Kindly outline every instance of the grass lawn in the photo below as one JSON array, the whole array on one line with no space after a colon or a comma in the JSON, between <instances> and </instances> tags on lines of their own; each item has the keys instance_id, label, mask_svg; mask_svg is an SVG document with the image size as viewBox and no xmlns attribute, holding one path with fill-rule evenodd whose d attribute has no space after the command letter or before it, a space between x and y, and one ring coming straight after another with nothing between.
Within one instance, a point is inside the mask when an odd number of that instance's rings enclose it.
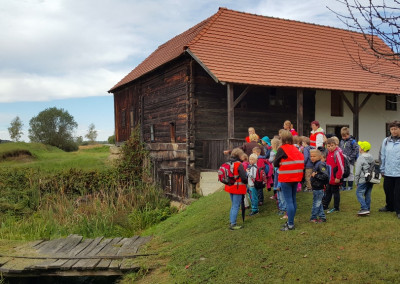
<instances>
[{"instance_id":1,"label":"grass lawn","mask_svg":"<svg viewBox=\"0 0 400 284\"><path fill-rule=\"evenodd\" d=\"M100 145L94 145L91 147L83 147L79 150L75 152L65 152L55 147L37 143L29 143L19 142L17 143L8 143L0 144L0 168L19 168L21 167L34 169L39 168L46 171L51 171L61 169L77 168L78 169L100 169L110 165L107 160L108 155L110 154L108 146ZM3 157L13 155L11 154L15 153L14 157L3 158ZM30 153L27 155L23 153Z\"/></svg>"},{"instance_id":2,"label":"grass lawn","mask_svg":"<svg viewBox=\"0 0 400 284\"><path fill-rule=\"evenodd\" d=\"M226 192L218 192L210 196L201 198L181 213L146 231L155 237L148 248L148 252L159 252L157 257L142 258L142 264L150 269L148 273L142 272L145 276L138 275L140 283L198 283L202 282L219 283L259 283L280 282L323 283L327 282L368 283L397 283L400 278L400 220L392 213L379 213L378 209L384 205L384 193L381 185L373 188L371 216L357 218L356 213L360 207L355 195L355 190L341 192L341 211L327 215L327 223L315 224L309 222L312 204L312 193L301 193L297 194L298 210L295 220L296 230L284 232L279 230L284 221L279 219L274 201L270 199L271 193L266 193L266 204L260 207L260 214L252 217L246 217L244 229L233 231L228 230L229 220L230 199Z\"/></svg>"}]
</instances>

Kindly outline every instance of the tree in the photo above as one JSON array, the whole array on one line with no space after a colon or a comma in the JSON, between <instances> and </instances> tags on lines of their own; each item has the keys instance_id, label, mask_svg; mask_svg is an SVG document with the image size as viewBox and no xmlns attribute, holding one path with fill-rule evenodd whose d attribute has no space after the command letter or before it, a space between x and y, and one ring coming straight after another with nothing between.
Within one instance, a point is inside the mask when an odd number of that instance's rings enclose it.
<instances>
[{"instance_id":1,"label":"tree","mask_svg":"<svg viewBox=\"0 0 400 284\"><path fill-rule=\"evenodd\" d=\"M345 6L347 11L344 13L339 13L332 10L338 17L349 29L359 32L363 35L363 42L356 42L362 51L374 55L377 61L371 63L367 63L362 60L360 55L358 58L351 57L360 67L369 72L400 81L399 73L395 74L389 73L378 67L382 61L389 62L395 66L400 67L399 54L400 56L400 0L394 0L364 1L356 0L335 0ZM378 36L381 40L377 40ZM385 43L383 45L381 39Z\"/></svg>"},{"instance_id":2,"label":"tree","mask_svg":"<svg viewBox=\"0 0 400 284\"><path fill-rule=\"evenodd\" d=\"M33 142L37 142L49 145L55 146L65 151L73 151L79 149L73 138L73 132L78 125L73 118L66 110L54 108L48 108L41 112L35 117L32 118L29 123L30 127L29 132L29 139Z\"/></svg>"},{"instance_id":3,"label":"tree","mask_svg":"<svg viewBox=\"0 0 400 284\"><path fill-rule=\"evenodd\" d=\"M88 139L90 143L94 143L96 141L97 135L98 135L96 129L95 131L95 126L92 122L89 126L87 134L86 133L85 138L87 138Z\"/></svg>"},{"instance_id":4,"label":"tree","mask_svg":"<svg viewBox=\"0 0 400 284\"><path fill-rule=\"evenodd\" d=\"M19 115L12 120L9 128L8 129L11 140L18 142L21 137L23 133L22 130L23 124L19 117Z\"/></svg>"}]
</instances>

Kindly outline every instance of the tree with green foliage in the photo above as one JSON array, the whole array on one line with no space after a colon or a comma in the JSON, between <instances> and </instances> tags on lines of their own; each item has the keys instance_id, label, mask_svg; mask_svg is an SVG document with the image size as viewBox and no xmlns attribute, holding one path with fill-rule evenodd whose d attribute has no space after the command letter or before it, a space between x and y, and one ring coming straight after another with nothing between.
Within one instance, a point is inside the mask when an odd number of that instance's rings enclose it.
<instances>
[{"instance_id":1,"label":"tree with green foliage","mask_svg":"<svg viewBox=\"0 0 400 284\"><path fill-rule=\"evenodd\" d=\"M98 134L96 130L95 131L95 126L92 122L89 126L87 134L85 135L86 136L84 137L88 139L90 143L94 143L96 140Z\"/></svg>"},{"instance_id":2,"label":"tree with green foliage","mask_svg":"<svg viewBox=\"0 0 400 284\"><path fill-rule=\"evenodd\" d=\"M8 129L11 140L18 142L21 137L23 133L22 130L23 124L19 116L17 116L11 121L11 125L10 126Z\"/></svg>"},{"instance_id":3,"label":"tree with green foliage","mask_svg":"<svg viewBox=\"0 0 400 284\"><path fill-rule=\"evenodd\" d=\"M73 138L73 132L78 125L70 114L65 109L58 109L55 107L51 108L48 108L41 112L30 120L29 138L32 142L36 142L54 146L66 151L74 151L79 148Z\"/></svg>"},{"instance_id":4,"label":"tree with green foliage","mask_svg":"<svg viewBox=\"0 0 400 284\"><path fill-rule=\"evenodd\" d=\"M115 144L115 134L113 135L108 137L108 143L111 144Z\"/></svg>"}]
</instances>

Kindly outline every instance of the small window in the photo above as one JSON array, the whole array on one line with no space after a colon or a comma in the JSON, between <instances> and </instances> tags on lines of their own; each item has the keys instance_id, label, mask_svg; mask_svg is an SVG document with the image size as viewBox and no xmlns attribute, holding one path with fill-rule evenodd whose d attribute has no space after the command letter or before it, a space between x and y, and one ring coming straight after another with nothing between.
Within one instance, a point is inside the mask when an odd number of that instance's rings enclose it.
<instances>
[{"instance_id":1,"label":"small window","mask_svg":"<svg viewBox=\"0 0 400 284\"><path fill-rule=\"evenodd\" d=\"M397 111L397 96L395 95L386 95L386 100L385 98L386 104L386 108L384 109L391 111Z\"/></svg>"},{"instance_id":2,"label":"small window","mask_svg":"<svg viewBox=\"0 0 400 284\"><path fill-rule=\"evenodd\" d=\"M331 94L331 116L339 117L343 117L343 103L342 92L338 91L332 91Z\"/></svg>"},{"instance_id":3,"label":"small window","mask_svg":"<svg viewBox=\"0 0 400 284\"><path fill-rule=\"evenodd\" d=\"M154 129L154 125L150 125L150 141L153 142L155 141Z\"/></svg>"},{"instance_id":4,"label":"small window","mask_svg":"<svg viewBox=\"0 0 400 284\"><path fill-rule=\"evenodd\" d=\"M171 143L176 143L176 129L175 124L176 123L172 122L170 124L170 133Z\"/></svg>"},{"instance_id":5,"label":"small window","mask_svg":"<svg viewBox=\"0 0 400 284\"><path fill-rule=\"evenodd\" d=\"M126 126L126 111L124 108L121 112L120 123L121 128L125 128Z\"/></svg>"}]
</instances>

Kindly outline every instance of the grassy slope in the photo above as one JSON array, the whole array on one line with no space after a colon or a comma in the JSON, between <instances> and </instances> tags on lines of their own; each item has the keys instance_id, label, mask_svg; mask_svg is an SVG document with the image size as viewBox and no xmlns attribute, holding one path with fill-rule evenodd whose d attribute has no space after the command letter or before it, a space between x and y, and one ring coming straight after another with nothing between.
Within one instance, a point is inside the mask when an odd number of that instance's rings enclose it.
<instances>
[{"instance_id":1,"label":"grassy slope","mask_svg":"<svg viewBox=\"0 0 400 284\"><path fill-rule=\"evenodd\" d=\"M109 154L109 146L103 146L95 148L91 148L67 153L55 147L45 145L38 143L26 143L21 142L17 143L8 143L0 144L0 157L5 153L21 150L27 150L33 155L33 159L26 160L12 159L0 162L0 168L17 168L21 167L38 168L50 171L54 169L67 169L71 168L86 169L100 169L107 165L107 158Z\"/></svg>"},{"instance_id":2,"label":"grassy slope","mask_svg":"<svg viewBox=\"0 0 400 284\"><path fill-rule=\"evenodd\" d=\"M392 213L378 213L378 208L384 204L384 194L382 188L375 186L372 196L372 212L370 217L357 217L356 213L359 209L354 190L341 193L341 212L328 215L328 222L324 224L315 224L309 223L312 201L312 193L299 193L297 197L298 203L298 210L295 221L296 231L282 232L278 230L283 222L276 214L275 204L269 199L270 193L266 196L267 204L261 207L261 213L257 216L246 219L244 229L237 231L228 231L230 202L227 192L220 192L200 199L183 211L146 232L156 236L148 250L160 252L159 260L142 259L150 267L161 267L142 279L142 283L161 282L193 283L200 282L225 283L240 283L291 282L297 281L322 283L331 281L336 282L348 281L349 283L396 282L400 279L399 267L400 253L400 220Z\"/></svg>"}]
</instances>

